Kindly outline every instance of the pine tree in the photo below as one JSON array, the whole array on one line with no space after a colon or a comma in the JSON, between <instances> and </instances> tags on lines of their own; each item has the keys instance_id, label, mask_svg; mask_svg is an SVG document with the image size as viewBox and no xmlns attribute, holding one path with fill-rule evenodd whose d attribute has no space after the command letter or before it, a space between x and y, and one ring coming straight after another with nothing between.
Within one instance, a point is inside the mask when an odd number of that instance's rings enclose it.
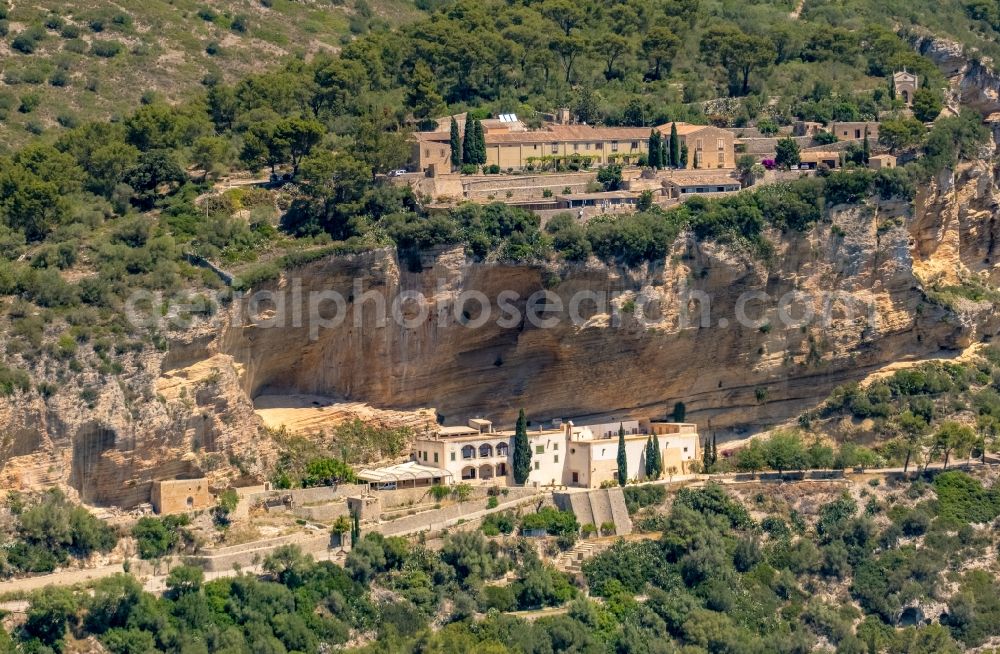
<instances>
[{"instance_id":1,"label":"pine tree","mask_svg":"<svg viewBox=\"0 0 1000 654\"><path fill-rule=\"evenodd\" d=\"M658 435L654 434L653 437L653 451L655 460L654 477L655 479L659 479L662 475L664 470L662 455L659 444Z\"/></svg>"},{"instance_id":2,"label":"pine tree","mask_svg":"<svg viewBox=\"0 0 1000 654\"><path fill-rule=\"evenodd\" d=\"M671 125L671 129L669 145L670 145L669 164L671 167L678 168L684 167L682 164L682 158L686 160L686 153L683 157L680 148L680 142L675 121Z\"/></svg>"},{"instance_id":3,"label":"pine tree","mask_svg":"<svg viewBox=\"0 0 1000 654\"><path fill-rule=\"evenodd\" d=\"M648 165L654 169L659 169L663 167L663 163L661 159L662 154L661 141L661 137L658 131L653 129L650 134L648 145Z\"/></svg>"},{"instance_id":4,"label":"pine tree","mask_svg":"<svg viewBox=\"0 0 1000 654\"><path fill-rule=\"evenodd\" d=\"M526 482L531 470L531 451L530 444L527 433L527 423L524 410L520 409L516 425L512 456L512 469L514 482L519 485L523 485Z\"/></svg>"},{"instance_id":5,"label":"pine tree","mask_svg":"<svg viewBox=\"0 0 1000 654\"><path fill-rule=\"evenodd\" d=\"M475 153L476 159L472 162L481 166L486 163L487 157L484 130L481 121L476 118L474 127L475 149Z\"/></svg>"},{"instance_id":6,"label":"pine tree","mask_svg":"<svg viewBox=\"0 0 1000 654\"><path fill-rule=\"evenodd\" d=\"M450 127L450 147L451 149L450 156L452 167L456 169L460 167L463 161L462 143L457 122L452 116Z\"/></svg>"},{"instance_id":7,"label":"pine tree","mask_svg":"<svg viewBox=\"0 0 1000 654\"><path fill-rule=\"evenodd\" d=\"M626 485L628 479L627 470L627 459L625 435L625 431L622 423L620 423L619 432L619 439L617 456L618 478L619 485L623 487Z\"/></svg>"},{"instance_id":8,"label":"pine tree","mask_svg":"<svg viewBox=\"0 0 1000 654\"><path fill-rule=\"evenodd\" d=\"M462 145L462 158L461 160L463 164L474 164L476 159L475 148L475 120L467 115L465 120L464 133Z\"/></svg>"},{"instance_id":9,"label":"pine tree","mask_svg":"<svg viewBox=\"0 0 1000 654\"><path fill-rule=\"evenodd\" d=\"M437 91L434 74L424 62L417 62L411 75L412 86L407 91L406 104L412 108L414 117L418 120L420 129L430 129L435 123L433 116L443 107L443 99Z\"/></svg>"}]
</instances>

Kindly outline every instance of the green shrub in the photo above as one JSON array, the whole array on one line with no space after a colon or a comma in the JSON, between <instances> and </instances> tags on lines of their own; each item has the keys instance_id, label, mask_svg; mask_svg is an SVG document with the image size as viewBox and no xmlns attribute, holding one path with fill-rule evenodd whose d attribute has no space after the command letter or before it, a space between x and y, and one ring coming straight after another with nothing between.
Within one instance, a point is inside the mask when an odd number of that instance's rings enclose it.
<instances>
[{"instance_id":1,"label":"green shrub","mask_svg":"<svg viewBox=\"0 0 1000 654\"><path fill-rule=\"evenodd\" d=\"M55 566L64 564L70 557L86 557L95 552L109 552L118 541L115 531L84 508L71 504L59 490L47 491L36 503L21 510L17 518L17 538L7 552L6 562L16 570L27 572L50 572Z\"/></svg>"},{"instance_id":2,"label":"green shrub","mask_svg":"<svg viewBox=\"0 0 1000 654\"><path fill-rule=\"evenodd\" d=\"M11 396L15 391L27 392L31 387L31 379L27 372L17 369L10 368L0 362L0 396Z\"/></svg>"},{"instance_id":3,"label":"green shrub","mask_svg":"<svg viewBox=\"0 0 1000 654\"><path fill-rule=\"evenodd\" d=\"M10 47L14 50L24 54L30 54L34 53L45 36L44 31L40 26L27 29L18 34L11 42Z\"/></svg>"},{"instance_id":4,"label":"green shrub","mask_svg":"<svg viewBox=\"0 0 1000 654\"><path fill-rule=\"evenodd\" d=\"M281 271L274 263L265 263L252 268L240 274L233 285L236 290L241 290L246 291L260 286L265 283L279 279L281 275Z\"/></svg>"},{"instance_id":5,"label":"green shrub","mask_svg":"<svg viewBox=\"0 0 1000 654\"><path fill-rule=\"evenodd\" d=\"M187 538L186 530L181 529L189 524L189 519L185 514L176 516L167 516L163 518L149 517L140 518L132 529L132 536L136 539L140 557L144 559L153 559L162 557L174 552L182 542L182 537Z\"/></svg>"},{"instance_id":6,"label":"green shrub","mask_svg":"<svg viewBox=\"0 0 1000 654\"><path fill-rule=\"evenodd\" d=\"M938 517L955 519L963 523L984 523L994 520L1000 513L1000 493L995 489L985 489L978 480L961 471L947 471L936 476L933 485L938 497Z\"/></svg>"},{"instance_id":7,"label":"green shrub","mask_svg":"<svg viewBox=\"0 0 1000 654\"><path fill-rule=\"evenodd\" d=\"M624 489L624 496L627 508L630 515L635 514L640 508L662 504L666 498L666 490L664 486L651 484L628 486Z\"/></svg>"},{"instance_id":8,"label":"green shrub","mask_svg":"<svg viewBox=\"0 0 1000 654\"><path fill-rule=\"evenodd\" d=\"M717 483L710 483L703 488L696 489L684 488L679 491L674 501L674 506L686 506L701 513L722 515L727 518L732 526L738 528L747 528L753 526L754 522L746 508L739 502L733 499Z\"/></svg>"},{"instance_id":9,"label":"green shrub","mask_svg":"<svg viewBox=\"0 0 1000 654\"><path fill-rule=\"evenodd\" d=\"M25 114L30 113L38 107L41 101L40 95L36 93L30 93L25 95L21 96L18 111Z\"/></svg>"},{"instance_id":10,"label":"green shrub","mask_svg":"<svg viewBox=\"0 0 1000 654\"><path fill-rule=\"evenodd\" d=\"M78 38L68 39L63 46L63 50L76 54L83 54L87 52L89 46L85 40ZM95 88L90 90L96 90L96 81L95 84Z\"/></svg>"},{"instance_id":11,"label":"green shrub","mask_svg":"<svg viewBox=\"0 0 1000 654\"><path fill-rule=\"evenodd\" d=\"M95 40L91 43L91 52L96 56L104 58L112 58L120 54L124 51L124 47L120 42L112 40Z\"/></svg>"},{"instance_id":12,"label":"green shrub","mask_svg":"<svg viewBox=\"0 0 1000 654\"><path fill-rule=\"evenodd\" d=\"M509 534L513 533L516 523L516 519L511 511L505 511L503 512L491 513L484 518L481 527L484 534L488 536L495 536L501 534Z\"/></svg>"},{"instance_id":13,"label":"green shrub","mask_svg":"<svg viewBox=\"0 0 1000 654\"><path fill-rule=\"evenodd\" d=\"M327 486L343 483L354 483L356 479L353 469L343 461L328 457L319 457L309 461L306 465L306 469L302 481L302 487Z\"/></svg>"},{"instance_id":14,"label":"green shrub","mask_svg":"<svg viewBox=\"0 0 1000 654\"><path fill-rule=\"evenodd\" d=\"M69 74L65 70L59 69L54 72L49 78L49 84L55 87L65 87L69 82Z\"/></svg>"},{"instance_id":15,"label":"green shrub","mask_svg":"<svg viewBox=\"0 0 1000 654\"><path fill-rule=\"evenodd\" d=\"M557 536L562 535L575 534L579 531L579 526L573 513L558 510L551 507L544 507L536 513L527 514L521 518L521 531L543 529L550 535Z\"/></svg>"}]
</instances>

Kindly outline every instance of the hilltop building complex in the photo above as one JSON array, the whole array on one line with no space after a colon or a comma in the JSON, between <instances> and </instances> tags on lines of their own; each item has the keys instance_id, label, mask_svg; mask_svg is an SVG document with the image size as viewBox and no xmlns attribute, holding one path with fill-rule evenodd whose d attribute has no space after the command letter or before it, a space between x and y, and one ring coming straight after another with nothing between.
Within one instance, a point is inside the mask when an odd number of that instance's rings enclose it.
<instances>
[{"instance_id":1,"label":"hilltop building complex","mask_svg":"<svg viewBox=\"0 0 1000 654\"><path fill-rule=\"evenodd\" d=\"M647 127L599 127L583 124L548 123L541 128L532 130L512 115L505 115L501 118L482 120L486 150L486 166L497 165L503 170L532 168L554 158L586 160L596 166L612 163L635 163L647 152L651 129ZM688 169L735 169L734 136L731 131L711 126L677 122L660 125L654 128L667 138L675 125L678 137L688 154ZM450 172L450 116L439 120L435 130L415 133L412 154L412 165L418 171ZM460 132L464 134L465 115L455 116Z\"/></svg>"}]
</instances>

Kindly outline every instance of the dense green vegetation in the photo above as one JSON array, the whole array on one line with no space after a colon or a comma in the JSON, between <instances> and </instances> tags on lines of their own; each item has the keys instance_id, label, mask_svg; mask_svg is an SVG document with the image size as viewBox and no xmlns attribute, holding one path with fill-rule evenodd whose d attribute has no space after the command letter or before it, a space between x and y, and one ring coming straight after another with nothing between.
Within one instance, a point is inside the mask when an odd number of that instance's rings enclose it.
<instances>
[{"instance_id":1,"label":"dense green vegetation","mask_svg":"<svg viewBox=\"0 0 1000 654\"><path fill-rule=\"evenodd\" d=\"M141 517L132 528L131 535L136 540L138 553L141 559L156 559L172 554L192 551L194 547L194 538L190 531L184 528L190 523L189 517L184 514L179 515L159 517Z\"/></svg>"},{"instance_id":2,"label":"dense green vegetation","mask_svg":"<svg viewBox=\"0 0 1000 654\"><path fill-rule=\"evenodd\" d=\"M58 490L52 490L36 498L28 499L13 491L8 494L6 504L14 519L13 538L0 552L0 576L9 576L24 573L46 573L66 564L72 559L84 559L95 553L107 553L113 549L118 540L118 534L84 508L72 503Z\"/></svg>"},{"instance_id":3,"label":"dense green vegetation","mask_svg":"<svg viewBox=\"0 0 1000 654\"><path fill-rule=\"evenodd\" d=\"M678 492L668 512L644 521L663 534L656 539L619 541L584 564L582 575L573 579L542 562L533 539L506 537L488 539L476 531L451 534L438 551L373 533L359 539L343 567L311 560L292 546L281 547L263 561L263 578L247 574L205 582L201 570L183 565L171 571L162 598L149 595L129 576L119 575L98 581L92 591L50 588L33 594L26 621L8 637L0 632L0 651L52 652L77 651L78 639L93 635L113 654L140 652L313 653L354 640L353 652L482 652L530 654L632 652L641 654L723 652L809 652L824 642L839 652L958 653L1000 634L1000 609L988 563L997 534L986 525L1000 510L996 493L965 473L947 472L933 480L891 484L879 498L865 490L833 497L806 517L761 491L745 504L715 485ZM504 612L566 606L565 613L526 621ZM943 604L941 616L903 610ZM527 514L522 520L554 525L563 521ZM767 515L758 523L749 511Z\"/></svg>"},{"instance_id":4,"label":"dense green vegetation","mask_svg":"<svg viewBox=\"0 0 1000 654\"><path fill-rule=\"evenodd\" d=\"M279 457L271 479L277 488L308 487L356 482L356 478L351 464L364 464L398 457L413 437L413 429L406 427L382 427L356 419L341 424L330 434L319 433L310 439L299 436L290 436L284 428L271 432L270 436L280 445Z\"/></svg>"},{"instance_id":5,"label":"dense green vegetation","mask_svg":"<svg viewBox=\"0 0 1000 654\"><path fill-rule=\"evenodd\" d=\"M986 452L995 451L1000 444L997 439L1000 434L1000 351L993 345L983 347L971 358L958 362L926 362L873 381L863 387L855 383L838 387L819 410L803 415L799 422L806 429L815 429L848 416L857 421L869 420L867 431L881 441L879 452L882 458L898 465L913 465L929 460L947 461L968 456L980 457Z\"/></svg>"}]
</instances>

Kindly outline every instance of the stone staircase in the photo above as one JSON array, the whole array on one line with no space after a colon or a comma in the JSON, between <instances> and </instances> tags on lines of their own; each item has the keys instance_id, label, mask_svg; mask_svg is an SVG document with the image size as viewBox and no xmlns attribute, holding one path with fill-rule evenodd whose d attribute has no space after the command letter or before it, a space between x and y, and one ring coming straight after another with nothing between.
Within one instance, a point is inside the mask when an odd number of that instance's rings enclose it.
<instances>
[{"instance_id":1,"label":"stone staircase","mask_svg":"<svg viewBox=\"0 0 1000 654\"><path fill-rule=\"evenodd\" d=\"M554 563L557 568L571 574L580 574L582 571L582 565L588 559L596 555L597 544L589 541L581 541L575 545L572 549L559 555Z\"/></svg>"},{"instance_id":2,"label":"stone staircase","mask_svg":"<svg viewBox=\"0 0 1000 654\"><path fill-rule=\"evenodd\" d=\"M609 489L608 496L611 508L612 519L616 527L616 535L623 536L631 534L633 530L633 526L624 498L624 494L621 488Z\"/></svg>"},{"instance_id":3,"label":"stone staircase","mask_svg":"<svg viewBox=\"0 0 1000 654\"><path fill-rule=\"evenodd\" d=\"M618 487L604 489L596 489L584 492L566 492L554 493L554 500L557 506L562 510L573 512L581 526L591 524L599 531L603 523L613 523L615 527L614 536L624 536L632 533L632 523L627 510L622 489Z\"/></svg>"},{"instance_id":4,"label":"stone staircase","mask_svg":"<svg viewBox=\"0 0 1000 654\"><path fill-rule=\"evenodd\" d=\"M579 541L572 549L562 553L555 559L554 563L557 568L565 572L572 574L582 574L582 565L589 559L599 554L609 548L613 541L609 539L599 541Z\"/></svg>"}]
</instances>

